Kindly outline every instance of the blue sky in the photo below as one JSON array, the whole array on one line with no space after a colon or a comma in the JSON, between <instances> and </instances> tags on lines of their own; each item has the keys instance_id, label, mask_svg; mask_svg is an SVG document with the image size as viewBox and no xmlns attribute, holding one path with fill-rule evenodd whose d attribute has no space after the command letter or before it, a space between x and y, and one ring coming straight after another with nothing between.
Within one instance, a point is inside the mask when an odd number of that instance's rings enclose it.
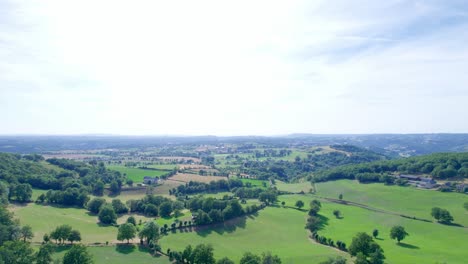
<instances>
[{"instance_id":1,"label":"blue sky","mask_svg":"<svg viewBox=\"0 0 468 264\"><path fill-rule=\"evenodd\" d=\"M0 1L0 112L0 134L76 134L99 133L145 135L183 134L192 135L274 135L292 133L413 133L468 132L468 4L463 1L342 1L156 1L78 1L74 3L62 1Z\"/></svg>"}]
</instances>

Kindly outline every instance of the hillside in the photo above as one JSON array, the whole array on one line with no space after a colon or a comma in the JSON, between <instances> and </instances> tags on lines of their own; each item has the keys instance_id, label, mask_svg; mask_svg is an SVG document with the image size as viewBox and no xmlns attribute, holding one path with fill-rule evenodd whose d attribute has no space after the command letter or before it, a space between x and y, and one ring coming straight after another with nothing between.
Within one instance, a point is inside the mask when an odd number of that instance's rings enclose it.
<instances>
[{"instance_id":1,"label":"hillside","mask_svg":"<svg viewBox=\"0 0 468 264\"><path fill-rule=\"evenodd\" d=\"M428 155L390 160L385 160L359 164L341 166L331 169L318 172L314 175L315 181L324 181L340 179L357 179L362 176L374 179L369 181L380 181L382 175L399 173L408 174L422 174L429 175L436 179L447 180L454 180L468 178L468 153L437 153Z\"/></svg>"}]
</instances>

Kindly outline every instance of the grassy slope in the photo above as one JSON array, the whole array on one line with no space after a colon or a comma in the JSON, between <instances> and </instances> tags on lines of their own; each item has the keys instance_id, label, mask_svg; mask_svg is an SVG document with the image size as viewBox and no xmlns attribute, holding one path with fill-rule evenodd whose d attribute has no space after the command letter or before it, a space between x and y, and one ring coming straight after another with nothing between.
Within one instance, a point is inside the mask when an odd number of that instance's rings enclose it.
<instances>
[{"instance_id":1,"label":"grassy slope","mask_svg":"<svg viewBox=\"0 0 468 264\"><path fill-rule=\"evenodd\" d=\"M145 249L134 246L124 246L122 247L110 246L108 247L88 247L88 252L92 255L94 260L96 264L107 263L117 264L138 263L146 263L167 264L171 263L168 258L164 256L152 257ZM60 247L57 251L53 256L54 259L62 258L69 248Z\"/></svg>"},{"instance_id":2,"label":"grassy slope","mask_svg":"<svg viewBox=\"0 0 468 264\"><path fill-rule=\"evenodd\" d=\"M158 177L160 176L167 173L167 171L155 170L148 170L136 168L127 167L120 165L109 165L108 168L114 170L118 171L127 175L127 178L131 179L136 183L142 182L145 175L146 176Z\"/></svg>"},{"instance_id":3,"label":"grassy slope","mask_svg":"<svg viewBox=\"0 0 468 264\"><path fill-rule=\"evenodd\" d=\"M468 246L468 229L463 228L432 223L423 222L386 214L378 213L359 208L324 202L320 213L328 218L328 225L318 233L334 240L341 240L350 245L352 237L358 232L366 232L370 235L373 229L378 229L380 234L377 242L383 247L387 263L464 263L468 257L468 251L465 250ZM402 245L397 245L395 241L390 239L389 235L391 227L395 225L403 225L410 235L402 241ZM343 219L336 219L333 214L333 210L340 210L343 216Z\"/></svg>"},{"instance_id":4,"label":"grassy slope","mask_svg":"<svg viewBox=\"0 0 468 264\"><path fill-rule=\"evenodd\" d=\"M99 226L97 216L89 215L85 209L69 208L62 208L39 205L32 203L25 206L21 206L13 207L15 217L19 218L22 225L30 225L34 232L34 236L33 241L40 242L42 240L44 233L48 233L59 225L68 224L81 232L83 241L84 243L88 243L112 241L116 239L117 231L117 227L107 226Z\"/></svg>"},{"instance_id":5,"label":"grassy slope","mask_svg":"<svg viewBox=\"0 0 468 264\"><path fill-rule=\"evenodd\" d=\"M447 209L451 213L455 220L454 222L468 227L468 213L463 207L463 203L468 201L468 196L457 193L444 193L435 191L418 189L410 187L391 186L387 186L378 183L374 184L360 184L355 181L344 180L320 183L316 184L317 191L317 195L327 197L338 198L339 194L343 194L343 199L368 205L374 207L391 211L399 212L410 216L414 216L431 220L430 212L432 207L436 206Z\"/></svg>"},{"instance_id":6,"label":"grassy slope","mask_svg":"<svg viewBox=\"0 0 468 264\"><path fill-rule=\"evenodd\" d=\"M294 209L276 208L271 207L260 211L257 217L253 218L243 218L236 223L224 227L208 228L202 231L184 232L170 235L161 239L161 245L164 251L168 248L175 250L183 250L184 247L189 244L195 245L201 243L208 243L214 246L216 259L227 255L237 263L244 252L249 251L260 254L262 252L270 251L280 256L285 264L293 263L297 264L304 263L317 263L333 255L340 254L336 251L321 245L314 244L308 240L307 233L304 228L305 222L305 213Z\"/></svg>"}]
</instances>

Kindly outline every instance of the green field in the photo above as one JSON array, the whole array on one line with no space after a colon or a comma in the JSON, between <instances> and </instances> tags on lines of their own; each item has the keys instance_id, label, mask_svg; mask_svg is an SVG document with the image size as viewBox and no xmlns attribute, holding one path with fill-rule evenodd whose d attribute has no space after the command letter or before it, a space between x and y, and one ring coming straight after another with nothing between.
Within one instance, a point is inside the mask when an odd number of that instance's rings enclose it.
<instances>
[{"instance_id":1,"label":"green field","mask_svg":"<svg viewBox=\"0 0 468 264\"><path fill-rule=\"evenodd\" d=\"M95 263L99 264L103 263L116 264L139 263L146 263L167 264L171 263L167 257L163 256L158 256L154 257L149 254L146 249L131 245L131 246L122 245L124 246L96 246L88 247L88 251L93 257ZM61 247L57 249L57 252L53 256L54 259L62 258L67 251L68 251L69 247Z\"/></svg>"},{"instance_id":2,"label":"green field","mask_svg":"<svg viewBox=\"0 0 468 264\"><path fill-rule=\"evenodd\" d=\"M305 193L308 193L312 187L311 183L306 181L305 182L295 183L287 183L276 180L276 186L278 189L278 190L290 192L298 193L302 191Z\"/></svg>"},{"instance_id":3,"label":"green field","mask_svg":"<svg viewBox=\"0 0 468 264\"><path fill-rule=\"evenodd\" d=\"M161 170L148 170L136 168L121 166L123 165L109 165L108 168L114 170L118 171L127 175L127 178L132 180L136 183L144 182L143 181L144 176L158 177L163 175L167 173L167 171Z\"/></svg>"},{"instance_id":4,"label":"green field","mask_svg":"<svg viewBox=\"0 0 468 264\"><path fill-rule=\"evenodd\" d=\"M172 170L177 167L178 167L177 165L173 164L153 164L149 165L143 165L149 168L152 168L162 170Z\"/></svg>"},{"instance_id":5,"label":"green field","mask_svg":"<svg viewBox=\"0 0 468 264\"><path fill-rule=\"evenodd\" d=\"M246 179L244 178L240 180L244 183L244 184L249 183L253 186L263 188L267 188L262 185L265 183L267 187L268 185L269 187L269 182L267 181L252 179Z\"/></svg>"},{"instance_id":6,"label":"green field","mask_svg":"<svg viewBox=\"0 0 468 264\"><path fill-rule=\"evenodd\" d=\"M48 233L60 225L67 224L80 231L84 243L96 243L94 242L104 243L116 240L117 228L112 226L99 226L97 216L90 215L88 211L84 209L72 208L63 208L39 205L37 204L31 203L24 206L12 206L12 210L16 218L19 218L22 225L30 225L34 232L33 242L41 242L43 238L44 233ZM125 220L128 216L124 216Z\"/></svg>"},{"instance_id":7,"label":"green field","mask_svg":"<svg viewBox=\"0 0 468 264\"><path fill-rule=\"evenodd\" d=\"M306 213L295 209L275 207L269 207L260 211L256 217L248 217L240 218L233 222L212 228L203 228L198 231L194 230L175 234L171 234L161 240L161 245L164 251L169 248L173 250L183 250L187 244L195 245L201 243L212 244L215 250L215 257L220 258L226 256L238 262L244 252L249 251L260 254L260 253L269 251L280 256L284 264L317 263L325 259L330 256L341 254L333 249L311 242L308 238L306 229L304 228L306 219Z\"/></svg>"},{"instance_id":8,"label":"green field","mask_svg":"<svg viewBox=\"0 0 468 264\"><path fill-rule=\"evenodd\" d=\"M454 218L454 222L468 227L468 213L463 207L463 203L468 201L468 195L457 193L445 193L436 191L416 189L412 187L386 186L380 183L370 184L360 184L356 181L344 180L320 183L316 184L317 192L315 193L319 196L338 198L339 194L343 193L343 199L390 211L402 213L409 216L414 216L425 219L431 220L431 208L436 206L447 209L451 213Z\"/></svg>"},{"instance_id":9,"label":"green field","mask_svg":"<svg viewBox=\"0 0 468 264\"><path fill-rule=\"evenodd\" d=\"M319 231L319 234L331 238L335 241L340 240L344 241L349 247L352 237L358 232L366 232L371 235L373 229L379 229L379 237L376 241L383 248L386 259L386 263L437 263L465 263L468 258L468 240L468 229L460 227L451 226L408 219L402 217L375 212L360 208L333 203L323 202L320 214L325 216L329 221L323 230ZM389 237L390 230L393 225L402 225L410 235L399 245ZM338 220L333 214L333 210L339 210L344 218Z\"/></svg>"}]
</instances>

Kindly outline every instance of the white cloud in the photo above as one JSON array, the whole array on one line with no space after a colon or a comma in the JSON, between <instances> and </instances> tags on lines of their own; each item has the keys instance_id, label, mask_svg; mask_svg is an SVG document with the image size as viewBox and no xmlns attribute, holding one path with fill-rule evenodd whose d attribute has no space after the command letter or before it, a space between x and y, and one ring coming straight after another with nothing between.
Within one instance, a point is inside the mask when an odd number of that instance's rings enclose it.
<instances>
[{"instance_id":1,"label":"white cloud","mask_svg":"<svg viewBox=\"0 0 468 264\"><path fill-rule=\"evenodd\" d=\"M5 5L5 18L0 25L0 110L9 114L1 119L0 133L104 133L127 134L278 134L296 132L329 133L416 132L466 132L468 128L459 118L468 118L468 111L461 107L468 97L466 73L468 52L466 45L467 16L459 7L428 1L317 1L237 1L229 3L217 1L186 1L178 2L156 1L81 1L73 3L61 1L15 2Z\"/></svg>"}]
</instances>

